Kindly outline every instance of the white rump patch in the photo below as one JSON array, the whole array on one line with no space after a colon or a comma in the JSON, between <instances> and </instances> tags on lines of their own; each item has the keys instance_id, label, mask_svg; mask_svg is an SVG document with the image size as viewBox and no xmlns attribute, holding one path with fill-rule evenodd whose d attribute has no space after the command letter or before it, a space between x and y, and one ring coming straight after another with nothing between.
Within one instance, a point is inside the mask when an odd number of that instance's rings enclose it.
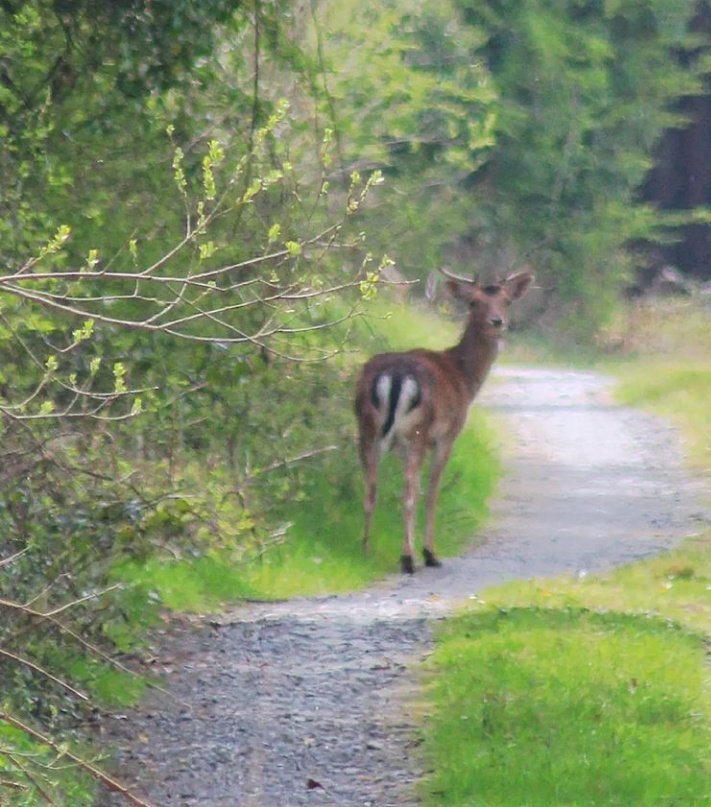
<instances>
[{"instance_id":1,"label":"white rump patch","mask_svg":"<svg viewBox=\"0 0 711 807\"><path fill-rule=\"evenodd\" d=\"M378 408L381 412L383 409L387 410L389 405L390 394L392 386L392 376L385 374L379 377L375 387L376 395L378 402Z\"/></svg>"},{"instance_id":2,"label":"white rump patch","mask_svg":"<svg viewBox=\"0 0 711 807\"><path fill-rule=\"evenodd\" d=\"M380 444L382 452L389 450L394 440L399 437L407 434L411 420L420 418L416 410L410 410L420 394L419 385L415 377L407 374L402 380L398 399L394 414L393 425L382 439ZM389 410L389 399L382 400L381 395L381 381L387 382L382 385L383 390L387 389L388 394L392 394L392 378L384 375L378 382L376 389L380 400L388 404L379 411L386 415Z\"/></svg>"},{"instance_id":3,"label":"white rump patch","mask_svg":"<svg viewBox=\"0 0 711 807\"><path fill-rule=\"evenodd\" d=\"M396 412L396 424L400 416L405 414L409 409L418 396L419 392L419 386L417 381L413 376L409 375L404 377L401 388L401 393Z\"/></svg>"}]
</instances>

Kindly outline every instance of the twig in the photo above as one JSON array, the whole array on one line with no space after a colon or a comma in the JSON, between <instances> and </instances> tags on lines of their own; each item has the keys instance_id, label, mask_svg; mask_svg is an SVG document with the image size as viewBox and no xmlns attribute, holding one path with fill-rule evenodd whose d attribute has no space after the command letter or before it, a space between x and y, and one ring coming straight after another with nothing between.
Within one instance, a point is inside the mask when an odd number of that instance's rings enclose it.
<instances>
[{"instance_id":1,"label":"twig","mask_svg":"<svg viewBox=\"0 0 711 807\"><path fill-rule=\"evenodd\" d=\"M6 750L5 755L10 762L21 772L34 788L46 802L56 807L60 807L58 804L53 798L39 783L36 779L29 771L26 765L17 758L12 752L8 753Z\"/></svg>"},{"instance_id":2,"label":"twig","mask_svg":"<svg viewBox=\"0 0 711 807\"><path fill-rule=\"evenodd\" d=\"M229 491L234 494L241 492L256 480L259 476L316 456L332 451L337 450L338 446L334 445L330 445L302 453L293 457L284 458L277 460L266 466L251 473L249 478L237 487Z\"/></svg>"},{"instance_id":3,"label":"twig","mask_svg":"<svg viewBox=\"0 0 711 807\"><path fill-rule=\"evenodd\" d=\"M36 740L46 745L62 756L67 758L99 781L109 790L119 794L137 807L158 807L134 795L129 788L103 771L92 763L79 757L68 750L60 747L53 739L39 732L18 719L10 715L5 710L0 710L0 719L12 726L24 732Z\"/></svg>"},{"instance_id":4,"label":"twig","mask_svg":"<svg viewBox=\"0 0 711 807\"><path fill-rule=\"evenodd\" d=\"M5 779L0 779L0 788L20 790L24 791L28 789L26 785L23 785L14 781ZM11 756L6 750L0 747L0 754L1 754L10 758Z\"/></svg>"},{"instance_id":5,"label":"twig","mask_svg":"<svg viewBox=\"0 0 711 807\"><path fill-rule=\"evenodd\" d=\"M87 601L98 598L117 589L121 588L122 583L116 583L100 591L89 594L44 613L43 616L48 617L53 617L74 606Z\"/></svg>"},{"instance_id":6,"label":"twig","mask_svg":"<svg viewBox=\"0 0 711 807\"><path fill-rule=\"evenodd\" d=\"M17 655L1 647L0 648L0 654L37 672L58 684L85 702L89 701L88 696L77 690L69 684L28 659Z\"/></svg>"},{"instance_id":7,"label":"twig","mask_svg":"<svg viewBox=\"0 0 711 807\"><path fill-rule=\"evenodd\" d=\"M32 618L45 620L76 641L96 656L117 669L135 678L140 677L137 673L90 642L64 623L57 619L54 615L68 607L84 600L78 600L54 611L44 612L33 609L27 604L23 604L0 597L0 606L20 611ZM150 680L145 683L150 688L162 693L172 700L186 706L190 704L179 698L173 693L158 684ZM99 593L100 595L117 587L113 586Z\"/></svg>"},{"instance_id":8,"label":"twig","mask_svg":"<svg viewBox=\"0 0 711 807\"><path fill-rule=\"evenodd\" d=\"M6 558L0 560L0 568L9 565L19 558L28 551L27 546L18 552Z\"/></svg>"}]
</instances>

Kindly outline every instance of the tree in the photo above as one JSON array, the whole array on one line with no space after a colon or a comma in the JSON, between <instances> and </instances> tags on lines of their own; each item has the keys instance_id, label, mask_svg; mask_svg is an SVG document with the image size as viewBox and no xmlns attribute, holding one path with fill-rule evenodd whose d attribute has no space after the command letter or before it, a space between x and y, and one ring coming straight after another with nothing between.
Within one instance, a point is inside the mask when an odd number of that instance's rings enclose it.
<instances>
[{"instance_id":1,"label":"tree","mask_svg":"<svg viewBox=\"0 0 711 807\"><path fill-rule=\"evenodd\" d=\"M323 111L335 129L341 168L346 176L354 167L363 173L380 169L387 178L381 193L372 196L366 220L371 243L377 251L388 252L408 278L423 278L442 262L444 249L467 228L472 206L464 188L487 160L494 145L498 97L485 64L475 55L484 42L483 33L474 26L464 26L453 4L410 0L371 6L350 2L326 5L314 23L311 45L320 55L318 76L313 80Z\"/></svg>"},{"instance_id":2,"label":"tree","mask_svg":"<svg viewBox=\"0 0 711 807\"><path fill-rule=\"evenodd\" d=\"M7 265L30 253L51 227L52 199L64 210L86 166L76 159L75 147L90 137L113 135L121 117L131 117L131 126L145 129L146 100L186 81L191 67L214 47L219 26L235 20L240 0L218 0L207 5L191 0L148 4L134 0L72 0L33 0L29 2L6 1L0 5L0 46L3 56L0 72L0 130L3 140L0 216L1 260Z\"/></svg>"},{"instance_id":3,"label":"tree","mask_svg":"<svg viewBox=\"0 0 711 807\"><path fill-rule=\"evenodd\" d=\"M656 250L661 260L672 263L692 275L705 280L711 279L711 266L708 257L711 252L711 224L708 219L711 206L711 151L708 147L708 133L711 129L711 69L709 65L711 33L711 6L706 2L700 2L691 26L696 45L677 55L694 69L705 75L705 82L698 93L681 99L676 105L682 121L676 126L667 130L655 153L655 165L644 186L644 198L657 205L663 210L672 212L672 216L683 220L681 226L673 231L673 243L659 245ZM659 268L653 264L646 269L655 270Z\"/></svg>"},{"instance_id":4,"label":"tree","mask_svg":"<svg viewBox=\"0 0 711 807\"><path fill-rule=\"evenodd\" d=\"M690 0L662 3L653 1L568 3L560 0L472 2L457 0L466 22L487 33L487 43L482 49L501 102L496 131L497 144L485 171L471 189L479 196L478 221L473 229L475 240L491 243L496 252L511 250L516 261L530 261L544 281L555 284L558 297L569 310L573 328L589 336L612 309L621 287L628 281L636 258L628 246L637 239L658 237L663 220L640 200L639 190L652 164L653 151L664 130L680 121L673 102L698 90L697 76L669 56L690 47L689 24L696 4Z\"/></svg>"}]
</instances>

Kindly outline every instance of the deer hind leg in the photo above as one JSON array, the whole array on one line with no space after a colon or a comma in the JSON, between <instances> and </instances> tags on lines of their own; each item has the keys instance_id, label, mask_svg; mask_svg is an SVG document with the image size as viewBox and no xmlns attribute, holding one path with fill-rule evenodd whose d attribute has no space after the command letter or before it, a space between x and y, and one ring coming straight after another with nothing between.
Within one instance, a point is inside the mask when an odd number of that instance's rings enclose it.
<instances>
[{"instance_id":1,"label":"deer hind leg","mask_svg":"<svg viewBox=\"0 0 711 807\"><path fill-rule=\"evenodd\" d=\"M377 483L379 459L379 451L377 443L361 441L361 459L364 471L365 481L364 506L364 517L363 550L365 554L370 554L370 545L372 518L377 499Z\"/></svg>"},{"instance_id":2,"label":"deer hind leg","mask_svg":"<svg viewBox=\"0 0 711 807\"><path fill-rule=\"evenodd\" d=\"M401 559L401 568L404 573L413 574L415 569L413 556L414 550L414 539L416 516L416 505L419 492L420 472L423 460L423 449L418 445L413 445L408 448L405 458L405 482L403 506L405 529L405 536L403 544Z\"/></svg>"},{"instance_id":3,"label":"deer hind leg","mask_svg":"<svg viewBox=\"0 0 711 807\"><path fill-rule=\"evenodd\" d=\"M452 443L440 443L435 446L431 464L426 503L426 524L424 554L425 565L429 567L438 567L442 565L435 553L434 543L436 508L442 473L450 456L452 447Z\"/></svg>"}]
</instances>

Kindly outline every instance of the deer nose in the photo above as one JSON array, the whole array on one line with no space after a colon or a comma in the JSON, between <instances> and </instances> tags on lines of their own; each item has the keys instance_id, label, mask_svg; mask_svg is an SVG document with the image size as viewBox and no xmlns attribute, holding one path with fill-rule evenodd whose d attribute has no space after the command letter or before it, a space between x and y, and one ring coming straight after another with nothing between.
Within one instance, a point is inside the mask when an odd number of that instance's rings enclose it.
<instances>
[{"instance_id":1,"label":"deer nose","mask_svg":"<svg viewBox=\"0 0 711 807\"><path fill-rule=\"evenodd\" d=\"M495 317L491 317L490 321L491 325L497 328L501 328L502 327L504 323L502 318L498 316L493 316Z\"/></svg>"}]
</instances>

